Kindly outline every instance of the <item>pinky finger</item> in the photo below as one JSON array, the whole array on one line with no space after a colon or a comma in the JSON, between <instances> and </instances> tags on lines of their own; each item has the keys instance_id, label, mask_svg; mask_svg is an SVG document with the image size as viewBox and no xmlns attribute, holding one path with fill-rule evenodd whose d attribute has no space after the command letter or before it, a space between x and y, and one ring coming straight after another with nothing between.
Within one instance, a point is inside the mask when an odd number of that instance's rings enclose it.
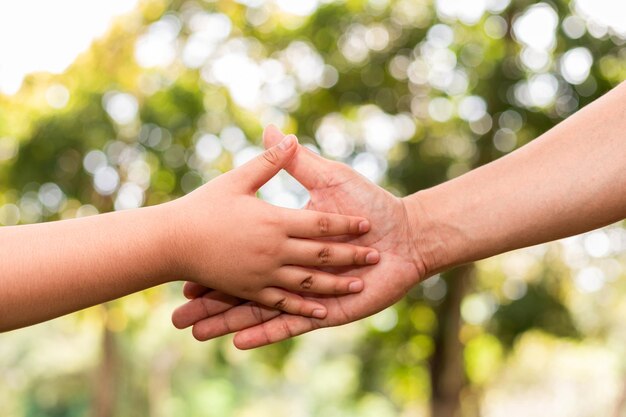
<instances>
[{"instance_id":1,"label":"pinky finger","mask_svg":"<svg viewBox=\"0 0 626 417\"><path fill-rule=\"evenodd\" d=\"M326 307L319 303L311 300L306 299L299 295L291 293L282 289L273 287L268 287L259 292L257 297L255 297L254 301L269 307L291 314L308 317L312 317L321 319L326 317L327 312Z\"/></svg>"}]
</instances>

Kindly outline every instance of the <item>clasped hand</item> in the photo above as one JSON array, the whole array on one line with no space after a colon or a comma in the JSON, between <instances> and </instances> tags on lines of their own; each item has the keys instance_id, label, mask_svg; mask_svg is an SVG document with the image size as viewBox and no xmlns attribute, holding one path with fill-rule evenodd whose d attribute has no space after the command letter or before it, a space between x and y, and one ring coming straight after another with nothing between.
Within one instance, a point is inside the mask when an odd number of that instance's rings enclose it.
<instances>
[{"instance_id":1,"label":"clasped hand","mask_svg":"<svg viewBox=\"0 0 626 417\"><path fill-rule=\"evenodd\" d=\"M270 245L264 234L278 233L277 222L271 222L261 231L247 229L250 225L238 225L243 239L250 239L250 245L239 245L249 252L236 258L267 265L265 271L274 273L272 285L295 291L303 291L302 284L311 273L319 279L319 286L315 287L317 295L311 294L304 298L290 294L298 308L287 309L276 300L288 299L286 290L266 289L268 274L250 274L245 291L225 293L213 285L199 285L199 281L185 284L184 295L192 300L173 312L173 324L180 329L193 325L193 334L199 340L206 340L237 331L234 342L237 347L245 349L276 342L317 328L344 324L374 314L397 301L426 274L424 265L411 246L406 244L411 234L404 202L361 176L346 165L327 160L300 146L294 146L294 156L285 165L286 170L308 189L311 198L305 210L297 212L274 208L275 213L284 213L284 220L290 213L294 220L282 222L283 227L291 226L291 232L281 232L282 244L291 239L288 235L310 238L322 237L319 229L320 219L325 217L339 227L324 235L335 235L334 242L319 242L295 240L288 251L301 251L301 255L282 253L282 258L275 258L284 246ZM252 170L239 168L219 178L232 184L248 181L247 197L238 201L252 204L251 191L279 170L269 168L263 177L252 179L247 176ZM270 125L264 133L265 146L270 149L282 140L291 140L274 127ZM321 263L319 255L324 246L336 254L332 262ZM306 268L294 267L294 263L316 267L323 266L335 276ZM350 283L359 283L359 277L365 285L358 294L348 292ZM235 208L243 219L248 211L264 203L257 201L253 206ZM371 228L356 229L356 224L364 224L363 215L371 222ZM313 313L321 305L327 312L324 318ZM230 259L221 271L234 272ZM368 262L367 253L378 262ZM263 254L258 260L249 259Z\"/></svg>"},{"instance_id":2,"label":"clasped hand","mask_svg":"<svg viewBox=\"0 0 626 417\"><path fill-rule=\"evenodd\" d=\"M291 161L298 148L296 136L290 135L245 165L221 176L186 196L169 204L171 215L185 222L181 227L186 235L173 241L178 242L175 271L184 272L184 278L201 286L222 292L217 302L231 301L235 297L256 302L266 307L295 315L324 318L327 313L325 304L302 294L334 295L360 292L364 286L361 279L349 273L338 276L317 268L374 265L380 258L377 250L356 244L328 240L328 238L347 235L356 236L366 233L370 229L369 221L364 217L309 210L298 210L276 207L254 197L257 190ZM199 305L203 313L208 311Z\"/></svg>"}]
</instances>

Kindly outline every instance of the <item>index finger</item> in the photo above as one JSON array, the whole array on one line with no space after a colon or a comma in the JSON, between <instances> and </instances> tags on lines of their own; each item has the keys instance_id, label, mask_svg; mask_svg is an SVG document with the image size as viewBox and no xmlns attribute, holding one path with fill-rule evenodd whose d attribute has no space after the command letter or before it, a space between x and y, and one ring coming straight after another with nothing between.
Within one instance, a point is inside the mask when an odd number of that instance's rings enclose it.
<instances>
[{"instance_id":1,"label":"index finger","mask_svg":"<svg viewBox=\"0 0 626 417\"><path fill-rule=\"evenodd\" d=\"M284 217L288 236L296 238L314 238L347 235L351 234L354 235L363 234L370 230L370 223L365 217L352 216L308 210L283 209L285 213Z\"/></svg>"}]
</instances>

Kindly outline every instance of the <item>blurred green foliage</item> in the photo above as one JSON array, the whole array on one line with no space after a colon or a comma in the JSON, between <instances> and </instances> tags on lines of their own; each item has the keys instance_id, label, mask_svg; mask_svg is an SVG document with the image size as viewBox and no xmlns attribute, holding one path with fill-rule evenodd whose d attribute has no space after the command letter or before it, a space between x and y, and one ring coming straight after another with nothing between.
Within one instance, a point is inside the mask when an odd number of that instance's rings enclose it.
<instances>
[{"instance_id":1,"label":"blurred green foliage","mask_svg":"<svg viewBox=\"0 0 626 417\"><path fill-rule=\"evenodd\" d=\"M105 38L97 42L64 75L30 75L18 95L0 98L0 221L4 225L62 219L168 201L187 192L258 153L261 128L271 122L299 135L300 141L348 164L397 194L405 194L438 184L497 158L530 141L623 80L626 74L625 40L577 11L575 3L563 0L538 4L556 19L549 43L538 49L513 29L518 20L533 13L534 2L524 0L480 2L455 15L441 2L411 0L323 2L300 17L283 11L271 1L174 1L143 1L136 12L117 21ZM338 329L324 330L252 352L237 352L226 338L202 344L170 327L168 315L183 300L176 285L158 288L38 326L0 336L0 409L2 416L397 416L606 415L622 407L625 333L618 317L625 312L624 255L626 232L618 225L583 236L501 256L427 280L397 305L369 319ZM260 195L272 202L298 206L307 195L283 175ZM582 76L568 66L567 53L575 50L582 59ZM604 387L593 395L580 395L593 384Z\"/></svg>"}]
</instances>

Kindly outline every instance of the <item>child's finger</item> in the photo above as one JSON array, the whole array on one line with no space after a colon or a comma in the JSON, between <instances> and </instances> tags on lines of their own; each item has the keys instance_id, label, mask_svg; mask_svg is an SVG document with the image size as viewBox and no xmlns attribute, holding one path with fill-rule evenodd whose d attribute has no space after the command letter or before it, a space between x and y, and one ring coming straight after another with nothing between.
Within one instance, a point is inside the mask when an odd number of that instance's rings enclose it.
<instances>
[{"instance_id":1,"label":"child's finger","mask_svg":"<svg viewBox=\"0 0 626 417\"><path fill-rule=\"evenodd\" d=\"M285 213L284 218L286 222L287 232L290 237L310 238L351 234L363 234L370 230L370 224L368 220L362 217L344 215L307 210L283 209Z\"/></svg>"},{"instance_id":2,"label":"child's finger","mask_svg":"<svg viewBox=\"0 0 626 417\"><path fill-rule=\"evenodd\" d=\"M344 243L325 241L318 241L303 239L290 239L288 248L288 252L285 256L284 262L288 264L307 266L338 266L361 265L368 265L377 263L380 259L380 255L375 249Z\"/></svg>"},{"instance_id":3,"label":"child's finger","mask_svg":"<svg viewBox=\"0 0 626 417\"><path fill-rule=\"evenodd\" d=\"M291 293L282 289L273 287L267 287L260 291L254 299L254 301L269 307L291 314L317 318L324 318L327 313L326 308L320 303L306 299L296 294Z\"/></svg>"},{"instance_id":4,"label":"child's finger","mask_svg":"<svg viewBox=\"0 0 626 417\"><path fill-rule=\"evenodd\" d=\"M275 284L289 291L295 291L334 295L354 293L360 292L363 288L363 281L355 277L349 277L337 276L326 272L294 266L287 266L279 269L274 275L277 280Z\"/></svg>"}]
</instances>

